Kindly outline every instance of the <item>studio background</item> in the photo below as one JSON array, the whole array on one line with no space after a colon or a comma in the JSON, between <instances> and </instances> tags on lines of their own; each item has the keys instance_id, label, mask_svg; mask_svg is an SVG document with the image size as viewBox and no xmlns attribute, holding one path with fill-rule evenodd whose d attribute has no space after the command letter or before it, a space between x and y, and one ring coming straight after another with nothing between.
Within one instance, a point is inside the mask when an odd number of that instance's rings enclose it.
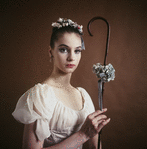
<instances>
[{"instance_id":1,"label":"studio background","mask_svg":"<svg viewBox=\"0 0 147 149\"><path fill-rule=\"evenodd\" d=\"M84 38L86 50L82 52L82 57L80 65L73 75L72 82L73 85L82 87L86 89L90 95L97 110L98 108L98 103L97 78L92 72L92 68L93 64L104 61L105 45L107 30L105 22L98 20L92 23L91 30L94 36L90 37L87 31L87 24L90 19L96 16L100 16L106 18L110 24L111 28L110 41L107 64L111 63L114 67L116 71L116 76L115 80L105 84L104 101L104 107L108 108L107 116L111 118L111 122L103 129L102 135L103 149L147 149L147 104L146 99L147 95L146 88L146 73L147 29L146 30L147 24L147 0L92 0L53 0L6 0L2 0L0 7L0 51L1 71L0 75L1 83L0 87L1 113L1 139L0 148L5 149L12 148L17 149L22 147L23 124L18 123L11 115L20 96L30 88L39 82L41 82L47 78L50 74L52 69L52 63L49 62L48 49L51 32L51 23L56 21L60 17L69 18L84 26Z\"/></svg>"}]
</instances>

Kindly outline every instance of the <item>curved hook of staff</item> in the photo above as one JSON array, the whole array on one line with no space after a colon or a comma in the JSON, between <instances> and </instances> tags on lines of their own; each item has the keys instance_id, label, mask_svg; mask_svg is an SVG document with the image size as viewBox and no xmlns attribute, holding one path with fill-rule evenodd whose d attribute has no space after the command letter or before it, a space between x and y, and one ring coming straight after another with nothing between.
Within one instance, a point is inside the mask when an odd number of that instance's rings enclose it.
<instances>
[{"instance_id":1,"label":"curved hook of staff","mask_svg":"<svg viewBox=\"0 0 147 149\"><path fill-rule=\"evenodd\" d=\"M101 17L95 17L93 18L88 22L87 29L91 37L92 36L93 36L90 30L90 26L92 22L98 19L100 19L104 21L105 21L105 22L107 25L107 33L106 46L105 56L104 61L104 65L105 67L108 53L108 51L109 40L110 34L110 26L108 22L105 18Z\"/></svg>"}]
</instances>

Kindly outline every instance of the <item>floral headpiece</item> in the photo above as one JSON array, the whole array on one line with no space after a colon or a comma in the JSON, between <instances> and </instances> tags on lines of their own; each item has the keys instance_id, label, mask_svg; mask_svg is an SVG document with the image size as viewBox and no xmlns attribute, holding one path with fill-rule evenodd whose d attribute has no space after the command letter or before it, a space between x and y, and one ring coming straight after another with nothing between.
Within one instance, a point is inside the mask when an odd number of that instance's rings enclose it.
<instances>
[{"instance_id":1,"label":"floral headpiece","mask_svg":"<svg viewBox=\"0 0 147 149\"><path fill-rule=\"evenodd\" d=\"M81 25L76 24L78 23L71 21L73 20L68 19L60 18L56 21L58 22L53 22L52 25L53 27L57 27L58 29L66 26L70 26L78 29L78 30L82 35L83 31L82 28L84 27Z\"/></svg>"}]
</instances>

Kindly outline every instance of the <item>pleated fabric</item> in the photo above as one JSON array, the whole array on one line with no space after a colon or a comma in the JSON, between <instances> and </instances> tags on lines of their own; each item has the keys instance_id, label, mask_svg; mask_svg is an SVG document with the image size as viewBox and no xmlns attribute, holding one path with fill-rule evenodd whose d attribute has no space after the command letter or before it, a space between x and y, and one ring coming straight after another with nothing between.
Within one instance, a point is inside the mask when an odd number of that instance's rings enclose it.
<instances>
[{"instance_id":1,"label":"pleated fabric","mask_svg":"<svg viewBox=\"0 0 147 149\"><path fill-rule=\"evenodd\" d=\"M56 98L55 94L52 88L46 84L42 84L38 83L27 91L20 97L18 101L15 109L13 113L12 114L15 119L20 122L24 124L29 124L36 121L36 129L35 131L36 135L40 141L44 141L44 147L48 147L56 144L62 141L74 133L78 131L79 131L87 116L95 111L95 109L92 101L91 98L85 89L78 87L77 88L80 92L84 100L84 105L82 110L77 111L70 108L64 105L60 100ZM82 146L78 148L82 148Z\"/></svg>"}]
</instances>

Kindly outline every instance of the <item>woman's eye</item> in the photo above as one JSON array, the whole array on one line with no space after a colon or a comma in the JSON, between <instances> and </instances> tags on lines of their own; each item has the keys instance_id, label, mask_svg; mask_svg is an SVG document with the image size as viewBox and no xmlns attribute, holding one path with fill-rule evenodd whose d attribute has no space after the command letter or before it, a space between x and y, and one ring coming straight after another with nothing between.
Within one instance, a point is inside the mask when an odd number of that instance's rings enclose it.
<instances>
[{"instance_id":1,"label":"woman's eye","mask_svg":"<svg viewBox=\"0 0 147 149\"><path fill-rule=\"evenodd\" d=\"M62 53L66 53L68 50L65 48L61 48L58 50Z\"/></svg>"},{"instance_id":2,"label":"woman's eye","mask_svg":"<svg viewBox=\"0 0 147 149\"><path fill-rule=\"evenodd\" d=\"M75 50L75 53L78 54L82 51L80 50Z\"/></svg>"}]
</instances>

